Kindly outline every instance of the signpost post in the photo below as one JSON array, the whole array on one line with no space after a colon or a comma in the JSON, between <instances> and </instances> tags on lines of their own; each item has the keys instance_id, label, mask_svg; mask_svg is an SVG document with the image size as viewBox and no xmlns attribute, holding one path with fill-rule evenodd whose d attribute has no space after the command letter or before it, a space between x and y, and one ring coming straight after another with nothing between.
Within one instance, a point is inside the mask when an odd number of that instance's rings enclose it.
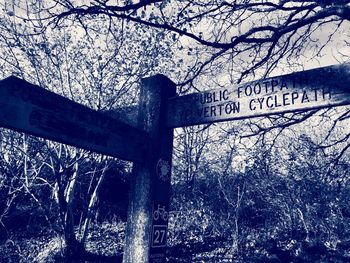
<instances>
[{"instance_id":1,"label":"signpost post","mask_svg":"<svg viewBox=\"0 0 350 263\"><path fill-rule=\"evenodd\" d=\"M23 80L13 77L0 81L0 125L5 127L79 147L135 162L131 183L126 240L123 263L164 263L166 259L166 244L168 227L173 128L177 127L262 116L273 114L329 107L350 104L350 64L343 64L259 80L236 86L232 89L219 89L183 96L176 97L175 84L161 74L142 80L137 124L133 123L136 128L115 119L103 113L95 111Z\"/></svg>"},{"instance_id":2,"label":"signpost post","mask_svg":"<svg viewBox=\"0 0 350 263\"><path fill-rule=\"evenodd\" d=\"M166 76L158 75L143 80L141 86L138 121L138 125L150 135L152 141L148 155L144 157L146 161L144 164L135 164L131 184L131 188L129 201L128 222L126 232L125 252L123 258L123 263L166 263L166 250L167 230L169 215L170 183L172 151L173 135L173 129L166 127L166 121L168 117L166 114L166 105L169 98L175 96L176 92L175 85Z\"/></svg>"}]
</instances>

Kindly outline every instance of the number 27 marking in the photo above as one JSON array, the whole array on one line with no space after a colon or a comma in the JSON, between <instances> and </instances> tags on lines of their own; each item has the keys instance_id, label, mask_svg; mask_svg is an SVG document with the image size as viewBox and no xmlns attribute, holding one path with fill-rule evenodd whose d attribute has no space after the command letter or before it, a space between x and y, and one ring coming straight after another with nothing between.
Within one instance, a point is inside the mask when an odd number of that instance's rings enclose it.
<instances>
[{"instance_id":1,"label":"number 27 marking","mask_svg":"<svg viewBox=\"0 0 350 263\"><path fill-rule=\"evenodd\" d=\"M153 238L152 247L165 247L166 245L166 236L167 226L161 225L154 225L153 228Z\"/></svg>"},{"instance_id":2,"label":"number 27 marking","mask_svg":"<svg viewBox=\"0 0 350 263\"><path fill-rule=\"evenodd\" d=\"M155 230L154 236L155 235L154 243L156 244L159 243L157 244L162 244L164 242L165 234L165 230Z\"/></svg>"}]
</instances>

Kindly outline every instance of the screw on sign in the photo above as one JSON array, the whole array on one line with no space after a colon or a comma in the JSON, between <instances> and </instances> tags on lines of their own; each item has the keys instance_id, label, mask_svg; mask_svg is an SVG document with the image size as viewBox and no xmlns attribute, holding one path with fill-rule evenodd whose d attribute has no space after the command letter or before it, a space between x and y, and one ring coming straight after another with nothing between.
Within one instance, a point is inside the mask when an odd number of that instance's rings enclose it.
<instances>
[{"instance_id":1,"label":"screw on sign","mask_svg":"<svg viewBox=\"0 0 350 263\"><path fill-rule=\"evenodd\" d=\"M156 202L158 203L154 203L153 210L153 218L152 231L151 246L150 259L150 263L161 263L166 262L166 258L165 251L166 253L167 230L167 224L169 217L168 207L165 203L161 202Z\"/></svg>"},{"instance_id":2,"label":"screw on sign","mask_svg":"<svg viewBox=\"0 0 350 263\"><path fill-rule=\"evenodd\" d=\"M170 183L171 165L171 161L167 159L159 158L155 168L156 176L154 197L152 213L151 243L149 258L149 263L166 263L166 251L167 237L169 214L169 195Z\"/></svg>"},{"instance_id":3,"label":"screw on sign","mask_svg":"<svg viewBox=\"0 0 350 263\"><path fill-rule=\"evenodd\" d=\"M165 247L166 245L167 224L169 216L169 213L166 205L162 203L156 203L158 204L154 204L153 215L152 239L152 247Z\"/></svg>"}]
</instances>

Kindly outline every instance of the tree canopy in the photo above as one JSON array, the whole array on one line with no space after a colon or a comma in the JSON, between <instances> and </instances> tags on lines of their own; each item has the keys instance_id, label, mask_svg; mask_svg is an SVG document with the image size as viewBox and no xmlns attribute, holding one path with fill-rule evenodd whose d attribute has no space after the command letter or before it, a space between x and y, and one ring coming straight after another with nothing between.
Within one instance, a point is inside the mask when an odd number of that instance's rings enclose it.
<instances>
[{"instance_id":1,"label":"tree canopy","mask_svg":"<svg viewBox=\"0 0 350 263\"><path fill-rule=\"evenodd\" d=\"M299 58L318 60L328 52L327 46L335 42L343 46L338 47L338 52L343 52L348 43L345 39L348 35L347 29L349 25L350 11L349 1L177 1L82 1L53 0L49 1L36 1L34 14L48 25L55 27L64 24L78 22L86 30L92 29L89 21L98 17L109 21L107 28L112 34L115 29L113 25L124 22L133 26L140 26L166 34L173 42L172 48L188 47L188 54L195 58L189 64L191 70L177 82L182 85L192 83L193 79L202 73L215 70L219 66L226 69L225 73L232 82L236 82L256 71L260 71L260 75L267 75L280 63L284 62L293 69L303 65ZM339 54L332 54L343 62L347 60L348 56L339 58ZM16 9L7 13L16 16Z\"/></svg>"}]
</instances>

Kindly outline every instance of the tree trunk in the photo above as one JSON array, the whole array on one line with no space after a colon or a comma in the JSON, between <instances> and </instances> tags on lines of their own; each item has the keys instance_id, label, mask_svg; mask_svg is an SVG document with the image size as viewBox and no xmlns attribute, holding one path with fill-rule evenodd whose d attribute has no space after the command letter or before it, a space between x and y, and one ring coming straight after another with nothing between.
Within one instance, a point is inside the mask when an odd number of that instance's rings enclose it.
<instances>
[{"instance_id":1,"label":"tree trunk","mask_svg":"<svg viewBox=\"0 0 350 263\"><path fill-rule=\"evenodd\" d=\"M75 162L73 166L73 172L70 179L67 184L65 191L65 196L66 208L64 220L64 229L65 233L64 234L66 242L67 256L67 261L71 263L71 260L75 258L79 258L84 251L84 248L81 243L77 240L74 229L74 221L73 206L72 208L74 198L74 194L77 183L79 166L78 162ZM63 176L70 176L69 172Z\"/></svg>"},{"instance_id":2,"label":"tree trunk","mask_svg":"<svg viewBox=\"0 0 350 263\"><path fill-rule=\"evenodd\" d=\"M106 164L103 169L100 177L90 199L90 200L86 216L84 223L81 229L81 237L80 242L83 246L85 243L88 232L88 227L91 221L93 214L94 210L95 210L98 199L98 193L106 174L107 168L108 170L108 165Z\"/></svg>"}]
</instances>

